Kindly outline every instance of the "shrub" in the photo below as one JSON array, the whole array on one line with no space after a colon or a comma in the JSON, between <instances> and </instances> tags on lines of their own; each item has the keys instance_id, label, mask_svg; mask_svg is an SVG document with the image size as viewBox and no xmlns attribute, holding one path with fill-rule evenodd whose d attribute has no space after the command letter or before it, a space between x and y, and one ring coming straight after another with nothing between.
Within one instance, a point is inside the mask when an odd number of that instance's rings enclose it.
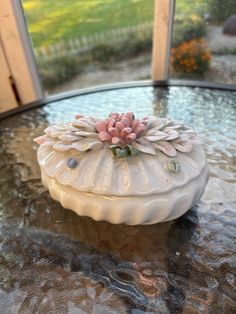
<instances>
[{"instance_id":1,"label":"shrub","mask_svg":"<svg viewBox=\"0 0 236 314\"><path fill-rule=\"evenodd\" d=\"M122 51L128 56L135 56L143 52L150 51L151 51L152 47L152 32L151 32L147 34L143 33L139 32L141 33L137 33L130 36L124 41L122 46L121 47Z\"/></svg>"},{"instance_id":2,"label":"shrub","mask_svg":"<svg viewBox=\"0 0 236 314\"><path fill-rule=\"evenodd\" d=\"M236 14L236 1L234 0L210 0L209 4L209 8L210 16L213 21L220 22L224 21L230 16Z\"/></svg>"},{"instance_id":3,"label":"shrub","mask_svg":"<svg viewBox=\"0 0 236 314\"><path fill-rule=\"evenodd\" d=\"M189 73L204 73L209 67L211 56L205 41L202 39L194 40L188 41L183 43L179 46L175 48L172 48L171 57L171 62L173 67L176 72Z\"/></svg>"},{"instance_id":4,"label":"shrub","mask_svg":"<svg viewBox=\"0 0 236 314\"><path fill-rule=\"evenodd\" d=\"M94 47L91 52L91 59L95 60L102 63L109 61L119 61L131 57L136 56L143 52L151 51L152 44L152 40L151 33L149 34L138 33L128 37L124 40L119 42L113 43L107 43L99 44Z\"/></svg>"},{"instance_id":5,"label":"shrub","mask_svg":"<svg viewBox=\"0 0 236 314\"><path fill-rule=\"evenodd\" d=\"M102 44L97 44L91 51L91 60L99 61L100 62L104 62L111 61L117 57L117 52L115 46L113 46L107 43L100 43Z\"/></svg>"},{"instance_id":6,"label":"shrub","mask_svg":"<svg viewBox=\"0 0 236 314\"><path fill-rule=\"evenodd\" d=\"M183 18L176 19L174 25L172 39L172 46L175 47L180 45L181 43L192 40L192 39L196 39L204 37L206 33L206 28L205 21L200 16L196 15L192 15L191 17L187 18L181 17Z\"/></svg>"},{"instance_id":7,"label":"shrub","mask_svg":"<svg viewBox=\"0 0 236 314\"><path fill-rule=\"evenodd\" d=\"M59 57L47 60L39 60L38 64L39 74L42 81L43 85L49 87L53 87L61 84L72 78L82 70L80 62L80 58L77 56L63 56Z\"/></svg>"}]
</instances>

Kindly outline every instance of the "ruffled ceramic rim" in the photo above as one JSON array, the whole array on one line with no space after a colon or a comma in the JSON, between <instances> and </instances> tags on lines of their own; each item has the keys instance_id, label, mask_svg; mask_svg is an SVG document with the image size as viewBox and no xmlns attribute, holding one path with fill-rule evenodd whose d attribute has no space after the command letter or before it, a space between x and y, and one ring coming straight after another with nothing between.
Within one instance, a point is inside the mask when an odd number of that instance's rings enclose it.
<instances>
[{"instance_id":1,"label":"ruffled ceramic rim","mask_svg":"<svg viewBox=\"0 0 236 314\"><path fill-rule=\"evenodd\" d=\"M81 156L81 160L77 159L79 163L75 169L69 169L67 163L71 158L68 152L54 152L51 147L45 147L41 146L38 151L38 159L41 169L50 177L54 178L58 183L69 186L77 191L86 192L98 195L115 196L152 195L169 192L173 189L183 187L193 179L199 176L206 164L205 155L202 146L196 147L188 154L179 154L180 170L178 173L171 173L167 168L169 161L166 155L160 153L158 159L150 155L143 154L133 157L122 158L122 160L113 160L110 150L105 151L85 153ZM128 175L133 184L129 184L129 189L124 189L123 178ZM110 176L102 177L109 171ZM106 173L103 168L106 164ZM87 169L89 169L89 177L87 174ZM137 172L136 169L142 169ZM148 186L147 184L145 180L148 180ZM159 181L160 175L162 179Z\"/></svg>"}]
</instances>

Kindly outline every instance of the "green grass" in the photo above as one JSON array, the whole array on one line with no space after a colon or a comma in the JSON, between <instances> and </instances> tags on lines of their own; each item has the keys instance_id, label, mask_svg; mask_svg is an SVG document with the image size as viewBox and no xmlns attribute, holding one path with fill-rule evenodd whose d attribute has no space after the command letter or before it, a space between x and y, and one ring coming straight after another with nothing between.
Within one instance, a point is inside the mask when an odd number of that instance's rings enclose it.
<instances>
[{"instance_id":1,"label":"green grass","mask_svg":"<svg viewBox=\"0 0 236 314\"><path fill-rule=\"evenodd\" d=\"M54 0L22 0L23 6L26 16L30 33L35 47L49 45L58 41L71 39L116 28L137 25L149 21L153 21L154 4L154 0ZM200 14L207 12L208 0L199 0L195 1L185 0L176 0L176 15L183 15Z\"/></svg>"},{"instance_id":2,"label":"green grass","mask_svg":"<svg viewBox=\"0 0 236 314\"><path fill-rule=\"evenodd\" d=\"M23 6L26 16L30 33L35 47L52 44L62 39L66 40L95 33L101 32L112 29L128 26L137 25L144 22L153 20L153 6L154 0L59 0L55 1L47 0L23 0Z\"/></svg>"},{"instance_id":3,"label":"green grass","mask_svg":"<svg viewBox=\"0 0 236 314\"><path fill-rule=\"evenodd\" d=\"M209 3L210 0L197 0L193 1L189 0L176 0L175 13L177 15L182 16L180 15L188 16L188 17L195 14L199 15L203 15L204 13L208 13Z\"/></svg>"}]
</instances>

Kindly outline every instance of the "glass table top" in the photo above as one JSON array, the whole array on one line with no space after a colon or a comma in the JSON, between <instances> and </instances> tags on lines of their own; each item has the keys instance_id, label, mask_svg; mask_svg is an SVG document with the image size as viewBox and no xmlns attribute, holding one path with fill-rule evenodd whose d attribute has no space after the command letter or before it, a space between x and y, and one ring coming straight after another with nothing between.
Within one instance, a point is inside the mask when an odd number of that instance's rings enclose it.
<instances>
[{"instance_id":1,"label":"glass table top","mask_svg":"<svg viewBox=\"0 0 236 314\"><path fill-rule=\"evenodd\" d=\"M123 88L82 95L53 102L46 105L17 114L0 122L0 298L0 313L165 313L236 313L236 179L235 175L236 131L236 92L201 88L183 87L150 87ZM87 217L81 217L52 200L41 182L39 167L36 160L37 145L33 141L49 124L70 121L77 113L105 117L112 111L124 112L133 110L137 116L167 116L180 121L194 129L201 136L210 168L210 178L201 201L183 216L174 221L146 226L113 225L106 222L97 222Z\"/></svg>"}]
</instances>

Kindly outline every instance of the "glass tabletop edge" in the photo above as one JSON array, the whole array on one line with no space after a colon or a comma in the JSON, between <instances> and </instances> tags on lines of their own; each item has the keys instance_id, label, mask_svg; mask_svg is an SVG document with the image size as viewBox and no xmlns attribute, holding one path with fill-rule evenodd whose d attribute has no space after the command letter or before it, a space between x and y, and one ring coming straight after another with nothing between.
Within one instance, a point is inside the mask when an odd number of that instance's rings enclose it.
<instances>
[{"instance_id":1,"label":"glass tabletop edge","mask_svg":"<svg viewBox=\"0 0 236 314\"><path fill-rule=\"evenodd\" d=\"M123 89L145 87L194 87L210 89L214 89L230 91L236 91L236 84L228 84L208 82L203 81L189 80L175 80L161 81L144 80L140 81L132 81L128 82L116 83L104 85L99 85L94 87L76 90L68 92L57 94L53 96L46 97L38 100L2 113L0 113L0 121L2 120L29 110L43 106L49 103L66 99L93 93L104 92L119 89Z\"/></svg>"}]
</instances>

